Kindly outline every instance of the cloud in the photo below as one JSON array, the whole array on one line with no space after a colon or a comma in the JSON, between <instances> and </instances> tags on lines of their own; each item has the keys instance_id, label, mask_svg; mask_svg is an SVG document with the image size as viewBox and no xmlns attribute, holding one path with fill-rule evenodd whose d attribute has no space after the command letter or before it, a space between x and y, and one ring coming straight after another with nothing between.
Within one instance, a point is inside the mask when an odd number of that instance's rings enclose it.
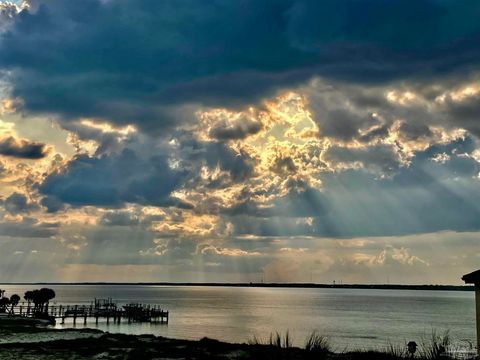
<instances>
[{"instance_id":1,"label":"cloud","mask_svg":"<svg viewBox=\"0 0 480 360\"><path fill-rule=\"evenodd\" d=\"M193 139L189 139L181 143L184 160L193 167L200 165L204 165L211 169L218 168L223 171L227 171L230 175L231 179L235 182L243 181L251 177L255 171L256 159L250 156L246 151L233 149L223 142L211 141L200 141Z\"/></svg>"},{"instance_id":2,"label":"cloud","mask_svg":"<svg viewBox=\"0 0 480 360\"><path fill-rule=\"evenodd\" d=\"M12 99L7 98L0 101L0 115L3 115L13 113L21 108L23 104L23 102L20 98Z\"/></svg>"},{"instance_id":3,"label":"cloud","mask_svg":"<svg viewBox=\"0 0 480 360\"><path fill-rule=\"evenodd\" d=\"M333 146L327 149L323 159L331 164L332 168L340 169L355 168L365 168L374 173L382 175L389 175L396 172L402 165L405 165L394 147L390 145L377 145L363 148L352 148L337 146Z\"/></svg>"},{"instance_id":4,"label":"cloud","mask_svg":"<svg viewBox=\"0 0 480 360\"><path fill-rule=\"evenodd\" d=\"M11 2L7 1L8 2L0 2L0 33L8 28L13 22L21 8L15 4Z\"/></svg>"},{"instance_id":5,"label":"cloud","mask_svg":"<svg viewBox=\"0 0 480 360\"><path fill-rule=\"evenodd\" d=\"M225 126L225 124L219 125L211 129L209 133L213 138L220 140L225 140L242 139L248 136L253 135L257 133L261 130L261 123L253 120L245 119L240 120L235 123Z\"/></svg>"},{"instance_id":6,"label":"cloud","mask_svg":"<svg viewBox=\"0 0 480 360\"><path fill-rule=\"evenodd\" d=\"M465 129L476 136L480 136L480 127L478 124L478 114L480 110L479 101L480 103L480 80L477 78L473 79L475 80L465 84L462 84L452 91L447 90L435 99L438 104L439 110L443 112L446 118L451 125L460 127Z\"/></svg>"},{"instance_id":7,"label":"cloud","mask_svg":"<svg viewBox=\"0 0 480 360\"><path fill-rule=\"evenodd\" d=\"M58 224L54 223L41 222L34 218L25 217L20 221L6 221L0 222L0 236L5 236L15 238L48 238L53 236L58 233Z\"/></svg>"},{"instance_id":8,"label":"cloud","mask_svg":"<svg viewBox=\"0 0 480 360\"><path fill-rule=\"evenodd\" d=\"M251 252L244 250L236 248L227 248L217 247L210 245L205 244L198 247L197 250L200 254L209 255L209 254L216 255L231 257L252 256L257 256L262 255L257 251Z\"/></svg>"},{"instance_id":9,"label":"cloud","mask_svg":"<svg viewBox=\"0 0 480 360\"><path fill-rule=\"evenodd\" d=\"M138 215L132 212L128 211L111 211L105 213L99 220L99 225L114 226L136 226L140 224L140 220Z\"/></svg>"},{"instance_id":10,"label":"cloud","mask_svg":"<svg viewBox=\"0 0 480 360\"><path fill-rule=\"evenodd\" d=\"M237 140L244 139L248 137L259 133L263 127L262 121L247 113L231 113L223 110L212 110L212 111L200 113L200 122L199 127L201 132L200 136L220 141Z\"/></svg>"},{"instance_id":11,"label":"cloud","mask_svg":"<svg viewBox=\"0 0 480 360\"><path fill-rule=\"evenodd\" d=\"M28 159L39 159L43 158L47 156L50 150L49 146L43 143L30 141L25 139L19 139L12 136L8 136L0 139L0 155L8 156L17 158Z\"/></svg>"},{"instance_id":12,"label":"cloud","mask_svg":"<svg viewBox=\"0 0 480 360\"><path fill-rule=\"evenodd\" d=\"M284 196L275 197L272 201L263 203L257 203L251 200L239 203L230 208L224 210L225 214L233 216L240 215L247 215L262 218L277 217L304 218L314 216L320 216L324 214L328 211L328 206L327 201L324 195L321 191L307 187L306 189L292 189Z\"/></svg>"},{"instance_id":13,"label":"cloud","mask_svg":"<svg viewBox=\"0 0 480 360\"><path fill-rule=\"evenodd\" d=\"M69 141L76 149L76 151L80 153L85 147L94 149L94 153L98 155L103 154L109 154L121 151L124 143L127 142L139 141L135 138L138 136L136 129L131 125L123 127L114 127L107 123L95 122L88 119L83 119L79 121L67 123L63 125L64 129L70 131Z\"/></svg>"},{"instance_id":14,"label":"cloud","mask_svg":"<svg viewBox=\"0 0 480 360\"><path fill-rule=\"evenodd\" d=\"M15 192L6 198L3 203L5 210L9 213L13 215L24 213L27 213L33 210L37 210L39 208L37 204L28 200L26 196L23 194Z\"/></svg>"},{"instance_id":15,"label":"cloud","mask_svg":"<svg viewBox=\"0 0 480 360\"><path fill-rule=\"evenodd\" d=\"M365 154L357 157L356 153L345 153L354 159L364 162L367 166L359 168L339 169L333 172L325 172L321 174L322 184L321 189L307 188L303 191L292 188L287 195L274 197L267 202L253 197L246 201L236 203L233 207L225 209L223 213L228 216L233 226L232 235L279 236L315 236L340 237L371 236L387 236L434 232L443 230L466 231L477 231L480 227L478 219L480 215L480 199L476 196L479 184L478 175L480 167L473 154L476 142L469 138L442 145L435 145L422 152L417 153L408 165L400 166L394 162L395 170L387 177L377 176L387 169L377 164L376 153L368 154L368 150L362 150ZM449 159L441 162L431 160L435 154L448 154ZM387 159L396 157L388 155Z\"/></svg>"},{"instance_id":16,"label":"cloud","mask_svg":"<svg viewBox=\"0 0 480 360\"><path fill-rule=\"evenodd\" d=\"M298 85L315 76L320 76L360 83L385 81L405 77L414 78L468 72L477 65L479 57L477 16L480 6L474 1L460 4L455 1L420 0L412 4L396 1L361 0L338 6L337 2L303 0L230 2L220 1L199 2L186 0L177 3L140 0L63 2L56 0L32 0L30 10L25 9L15 16L15 21L0 37L0 67L9 70L8 80L13 96L24 100L26 111L59 114L65 119L84 117L103 118L116 123L135 123L141 128L159 131L183 120L177 113L178 106L197 104L208 106L245 106L276 93L280 89Z\"/></svg>"},{"instance_id":17,"label":"cloud","mask_svg":"<svg viewBox=\"0 0 480 360\"><path fill-rule=\"evenodd\" d=\"M55 213L65 208L65 206L63 202L57 198L52 196L48 196L41 199L40 204L45 207L47 212L50 213Z\"/></svg>"},{"instance_id":18,"label":"cloud","mask_svg":"<svg viewBox=\"0 0 480 360\"><path fill-rule=\"evenodd\" d=\"M84 154L76 156L63 167L48 175L38 186L39 192L58 201L75 206L91 205L109 207L121 207L126 203L134 203L146 205L165 206L175 205L180 206L187 206L180 201L170 196L173 190L180 186L186 173L173 169L169 166L166 158L161 156L151 156L144 158L131 149L123 149L120 154L106 155L92 157Z\"/></svg>"}]
</instances>

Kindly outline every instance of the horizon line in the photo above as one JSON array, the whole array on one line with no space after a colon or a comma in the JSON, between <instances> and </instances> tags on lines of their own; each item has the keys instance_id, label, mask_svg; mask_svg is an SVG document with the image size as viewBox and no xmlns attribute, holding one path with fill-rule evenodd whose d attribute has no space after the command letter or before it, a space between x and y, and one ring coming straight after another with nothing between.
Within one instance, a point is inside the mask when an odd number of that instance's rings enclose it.
<instances>
[{"instance_id":1,"label":"horizon line","mask_svg":"<svg viewBox=\"0 0 480 360\"><path fill-rule=\"evenodd\" d=\"M363 284L359 283L339 284L314 283L306 282L292 283L272 282L268 283L250 282L136 282L86 281L84 282L0 282L0 285L48 285L57 286L70 285L74 286L83 285L110 285L117 286L121 285L142 286L191 286L236 287L280 287L301 288L329 288L362 289L422 290L474 290L474 285L431 284Z\"/></svg>"}]
</instances>

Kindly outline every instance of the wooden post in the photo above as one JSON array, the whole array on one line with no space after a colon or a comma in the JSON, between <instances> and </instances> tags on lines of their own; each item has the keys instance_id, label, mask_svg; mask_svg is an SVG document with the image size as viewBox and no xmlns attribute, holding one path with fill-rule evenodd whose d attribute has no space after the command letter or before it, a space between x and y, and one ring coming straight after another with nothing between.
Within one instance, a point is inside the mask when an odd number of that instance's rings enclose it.
<instances>
[{"instance_id":1,"label":"wooden post","mask_svg":"<svg viewBox=\"0 0 480 360\"><path fill-rule=\"evenodd\" d=\"M476 323L477 343L477 352L480 356L480 283L476 283L475 285L475 289L476 309Z\"/></svg>"},{"instance_id":2,"label":"wooden post","mask_svg":"<svg viewBox=\"0 0 480 360\"><path fill-rule=\"evenodd\" d=\"M476 313L476 324L477 346L477 352L480 356L480 269L471 273L464 275L461 279L467 284L474 284L475 290Z\"/></svg>"}]
</instances>

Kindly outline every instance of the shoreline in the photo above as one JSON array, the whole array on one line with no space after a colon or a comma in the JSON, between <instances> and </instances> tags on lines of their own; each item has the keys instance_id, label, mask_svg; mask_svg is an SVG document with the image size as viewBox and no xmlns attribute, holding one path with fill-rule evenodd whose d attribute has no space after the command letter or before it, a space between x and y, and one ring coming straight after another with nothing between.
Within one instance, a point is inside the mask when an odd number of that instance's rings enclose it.
<instances>
[{"instance_id":1,"label":"shoreline","mask_svg":"<svg viewBox=\"0 0 480 360\"><path fill-rule=\"evenodd\" d=\"M313 288L346 289L403 290L425 290L448 291L474 291L474 286L466 285L430 285L426 284L422 285L383 284L328 284L306 283L197 283L187 282L183 283L161 282L138 282L134 283L122 282L76 282L72 283L62 282L8 282L6 283L0 283L0 285L15 286L35 286L39 285L52 286L159 286L182 287L248 287L271 288Z\"/></svg>"},{"instance_id":2,"label":"shoreline","mask_svg":"<svg viewBox=\"0 0 480 360\"><path fill-rule=\"evenodd\" d=\"M175 339L147 334L141 335L130 335L118 333L111 333L89 328L85 329L67 329L19 328L10 330L11 341L0 343L0 359L10 360L17 359L59 360L64 359L114 359L118 360L149 359L257 359L286 359L290 360L313 359L361 360L366 359L411 359L404 346L390 346L383 349L365 349L337 351L332 349L327 337L319 336L314 332L303 347L292 346L288 333L282 336L277 334L264 341L255 338L247 343L230 343L208 338L203 338L196 340ZM432 349L437 349L439 344L448 344L448 334L433 339L428 343L419 344L419 348L416 359L427 359ZM0 335L4 335L5 329L0 329ZM451 358L442 354L442 360Z\"/></svg>"}]
</instances>

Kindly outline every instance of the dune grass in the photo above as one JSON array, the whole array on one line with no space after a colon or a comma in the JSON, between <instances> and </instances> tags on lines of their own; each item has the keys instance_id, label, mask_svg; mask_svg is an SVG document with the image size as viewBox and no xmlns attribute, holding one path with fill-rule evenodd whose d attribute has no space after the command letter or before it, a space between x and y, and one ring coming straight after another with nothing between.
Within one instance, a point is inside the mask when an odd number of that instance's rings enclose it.
<instances>
[{"instance_id":1,"label":"dune grass","mask_svg":"<svg viewBox=\"0 0 480 360\"><path fill-rule=\"evenodd\" d=\"M290 336L288 330L283 336L281 333L277 332L275 334L271 333L268 339L264 340L255 336L249 341L248 340L248 344L253 345L266 345L274 347L279 348L287 349L292 347L292 340Z\"/></svg>"},{"instance_id":2,"label":"dune grass","mask_svg":"<svg viewBox=\"0 0 480 360\"><path fill-rule=\"evenodd\" d=\"M451 344L451 338L448 330L442 335L438 335L436 331L432 330L431 336L429 340L422 339L420 346L420 355L423 359L430 360L444 359L446 350L448 349Z\"/></svg>"},{"instance_id":3,"label":"dune grass","mask_svg":"<svg viewBox=\"0 0 480 360\"><path fill-rule=\"evenodd\" d=\"M332 352L332 348L330 343L327 337L319 334L317 332L313 332L307 339L304 347L306 354L305 358L312 359L316 359L320 360L323 359L327 359Z\"/></svg>"},{"instance_id":4,"label":"dune grass","mask_svg":"<svg viewBox=\"0 0 480 360\"><path fill-rule=\"evenodd\" d=\"M279 332L273 333L265 341L256 337L249 341L249 345L258 346L262 346L264 357L270 359L288 359L292 351L288 352L289 349L296 350L295 354L301 354L301 359L347 359L351 360L378 359L400 360L407 359L434 360L446 360L451 359L448 355L447 350L452 348L452 340L448 331L442 334L438 334L434 329L429 336L425 336L418 340L420 343L414 354L410 353L407 348L407 344L402 345L394 344L390 344L383 349L369 349L345 350L340 352L334 351L328 337L319 334L315 331L306 339L304 347L301 349L293 346L291 337L288 331L283 335Z\"/></svg>"}]
</instances>

